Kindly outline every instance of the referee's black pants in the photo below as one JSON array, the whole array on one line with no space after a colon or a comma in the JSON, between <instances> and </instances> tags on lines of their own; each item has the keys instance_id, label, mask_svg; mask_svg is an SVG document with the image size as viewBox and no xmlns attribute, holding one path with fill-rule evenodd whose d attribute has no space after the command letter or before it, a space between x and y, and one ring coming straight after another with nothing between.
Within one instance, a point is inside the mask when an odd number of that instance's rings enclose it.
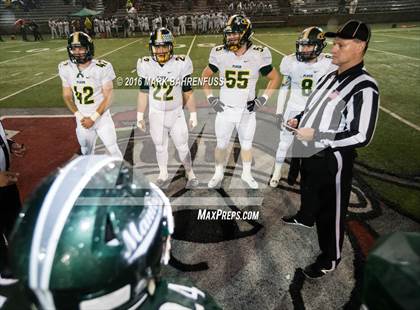
<instances>
[{"instance_id":1,"label":"referee's black pants","mask_svg":"<svg viewBox=\"0 0 420 310\"><path fill-rule=\"evenodd\" d=\"M8 264L7 243L11 232L21 209L21 205L18 188L17 189L16 183L5 187L0 187L0 270L4 268Z\"/></svg>"},{"instance_id":2,"label":"referee's black pants","mask_svg":"<svg viewBox=\"0 0 420 310\"><path fill-rule=\"evenodd\" d=\"M316 224L318 236L318 240L321 253L317 260L321 264L328 264L335 262L334 266L339 263L341 256L341 250L343 242L345 223L345 219L350 198L352 178L352 170L356 152L353 149L341 151L333 151L329 148L320 153L304 159L303 157L300 170L301 176L301 208L297 215L298 220L310 226Z\"/></svg>"}]
</instances>

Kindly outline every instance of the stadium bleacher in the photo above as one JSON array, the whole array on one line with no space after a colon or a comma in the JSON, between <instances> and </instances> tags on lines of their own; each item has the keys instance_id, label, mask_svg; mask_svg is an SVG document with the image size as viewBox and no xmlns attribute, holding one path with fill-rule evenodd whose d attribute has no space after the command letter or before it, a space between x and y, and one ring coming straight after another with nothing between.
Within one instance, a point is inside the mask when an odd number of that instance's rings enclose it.
<instances>
[{"instance_id":1,"label":"stadium bleacher","mask_svg":"<svg viewBox=\"0 0 420 310\"><path fill-rule=\"evenodd\" d=\"M249 13L250 17L258 24L270 26L284 24L294 16L347 14L350 0L252 0L255 4L263 3L270 6L270 12L256 10ZM80 9L82 1L64 0L54 0L44 1L40 0L38 7L33 7L27 12L21 9L15 9L6 6L5 1L0 1L0 30L2 34L15 32L14 24L17 19L34 20L41 28L41 32L49 32L48 25L48 20L52 18L56 19L65 18ZM235 12L239 0L195 0L153 1L144 1L140 3L138 14L154 17L158 14L162 15L203 14L212 11L222 11L228 14ZM355 14L367 14L387 12L420 12L420 0L358 0ZM96 0L91 8L103 12L105 16L115 16L121 19L127 15L126 1L108 1ZM232 12L227 8L232 2L234 3ZM75 1L76 6L72 6ZM241 1L245 3L250 1Z\"/></svg>"}]
</instances>

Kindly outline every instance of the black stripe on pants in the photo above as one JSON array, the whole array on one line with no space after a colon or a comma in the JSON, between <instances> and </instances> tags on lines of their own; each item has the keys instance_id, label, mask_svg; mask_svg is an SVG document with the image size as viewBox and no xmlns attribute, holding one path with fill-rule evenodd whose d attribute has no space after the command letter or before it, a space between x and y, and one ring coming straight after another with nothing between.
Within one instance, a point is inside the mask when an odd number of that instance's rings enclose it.
<instances>
[{"instance_id":1,"label":"black stripe on pants","mask_svg":"<svg viewBox=\"0 0 420 310\"><path fill-rule=\"evenodd\" d=\"M21 205L18 188L15 184L3 187L0 187L0 200L1 204L0 211L0 270L8 263L7 252L7 246L5 238L8 240L13 227L21 209Z\"/></svg>"},{"instance_id":2,"label":"black stripe on pants","mask_svg":"<svg viewBox=\"0 0 420 310\"><path fill-rule=\"evenodd\" d=\"M344 223L350 198L352 178L352 171L355 154L353 149L344 151L336 151L326 150L324 156L322 157L316 155L302 159L301 174L301 208L297 214L298 220L310 226L316 223L319 246L322 252L318 260L322 263L328 263L332 261L339 261L341 257L341 250L343 242L345 223Z\"/></svg>"}]
</instances>

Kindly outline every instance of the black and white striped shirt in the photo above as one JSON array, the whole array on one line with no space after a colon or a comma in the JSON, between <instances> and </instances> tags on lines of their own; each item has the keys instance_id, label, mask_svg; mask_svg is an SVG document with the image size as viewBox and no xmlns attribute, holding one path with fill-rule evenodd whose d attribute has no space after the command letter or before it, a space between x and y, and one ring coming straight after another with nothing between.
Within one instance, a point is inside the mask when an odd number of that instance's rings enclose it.
<instances>
[{"instance_id":1,"label":"black and white striped shirt","mask_svg":"<svg viewBox=\"0 0 420 310\"><path fill-rule=\"evenodd\" d=\"M345 149L365 146L371 141L377 121L379 105L379 92L377 82L363 69L363 61L357 65L338 75L338 71L334 71L324 76L319 80L316 88L308 99L305 110L300 118L299 128L309 127L315 129L314 141L310 144L317 149L322 149L329 146L333 151Z\"/></svg>"},{"instance_id":2,"label":"black and white striped shirt","mask_svg":"<svg viewBox=\"0 0 420 310\"><path fill-rule=\"evenodd\" d=\"M2 124L0 120L0 171L6 171L9 169L10 165L10 150L9 141L6 136L6 134L2 125Z\"/></svg>"}]
</instances>

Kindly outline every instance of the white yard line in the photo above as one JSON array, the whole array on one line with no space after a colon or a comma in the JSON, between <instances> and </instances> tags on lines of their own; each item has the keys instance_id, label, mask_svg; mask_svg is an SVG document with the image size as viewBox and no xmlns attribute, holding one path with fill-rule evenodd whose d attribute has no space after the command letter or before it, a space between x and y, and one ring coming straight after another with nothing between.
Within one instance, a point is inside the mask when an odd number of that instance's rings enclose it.
<instances>
[{"instance_id":1,"label":"white yard line","mask_svg":"<svg viewBox=\"0 0 420 310\"><path fill-rule=\"evenodd\" d=\"M379 108L383 111L399 121L414 129L418 131L420 131L420 127L403 118L397 114L381 106ZM253 38L271 49L281 55L285 56L285 54L270 46L262 41L257 39L255 37ZM396 55L405 57L409 57L407 56L397 54ZM420 60L420 59L414 58L412 59ZM385 51L380 51L378 50L376 51L383 52ZM391 52L385 52L385 53L389 53ZM372 50L370 47L369 50ZM393 53L391 53L391 54L395 54Z\"/></svg>"},{"instance_id":2,"label":"white yard line","mask_svg":"<svg viewBox=\"0 0 420 310\"><path fill-rule=\"evenodd\" d=\"M370 47L369 46L368 51L371 51L378 52L391 55L401 57L401 58L405 58L413 60L420 60L420 58L413 57L399 54L391 52L381 50L377 49L375 49Z\"/></svg>"},{"instance_id":3,"label":"white yard line","mask_svg":"<svg viewBox=\"0 0 420 310\"><path fill-rule=\"evenodd\" d=\"M74 118L74 115L69 114L63 115L44 115L40 114L42 115L10 115L0 116L0 120L3 120L9 118L64 118L62 117Z\"/></svg>"},{"instance_id":4,"label":"white yard line","mask_svg":"<svg viewBox=\"0 0 420 310\"><path fill-rule=\"evenodd\" d=\"M2 64L17 60L32 56L47 52L49 51L40 51L42 52L31 53L27 55L15 58L13 58L3 61L0 62L0 64Z\"/></svg>"},{"instance_id":5,"label":"white yard line","mask_svg":"<svg viewBox=\"0 0 420 310\"><path fill-rule=\"evenodd\" d=\"M262 44L266 46L272 50L283 56L286 56L286 54L278 50L262 41L258 39L254 36L252 38Z\"/></svg>"},{"instance_id":6,"label":"white yard line","mask_svg":"<svg viewBox=\"0 0 420 310\"><path fill-rule=\"evenodd\" d=\"M380 105L380 109L391 116L403 123L412 128L418 131L420 131L420 126L418 126L403 118L397 114L393 112L388 109L381 106Z\"/></svg>"},{"instance_id":7,"label":"white yard line","mask_svg":"<svg viewBox=\"0 0 420 310\"><path fill-rule=\"evenodd\" d=\"M51 77L39 82L26 87L21 89L20 90L13 93L4 97L0 98L0 101L3 101L7 99L23 92L36 86L40 85L53 79L57 77L59 75L57 74L56 74ZM141 40L142 39L139 39L134 41L120 47L104 54L99 56L98 58L104 57L121 49L129 46Z\"/></svg>"},{"instance_id":8,"label":"white yard line","mask_svg":"<svg viewBox=\"0 0 420 310\"><path fill-rule=\"evenodd\" d=\"M16 76L22 73L23 72L16 72L10 75L13 76L11 77Z\"/></svg>"},{"instance_id":9,"label":"white yard line","mask_svg":"<svg viewBox=\"0 0 420 310\"><path fill-rule=\"evenodd\" d=\"M188 50L187 55L188 57L191 51L197 36L195 34Z\"/></svg>"},{"instance_id":10,"label":"white yard line","mask_svg":"<svg viewBox=\"0 0 420 310\"><path fill-rule=\"evenodd\" d=\"M38 72L40 73L37 73L33 76L38 76L43 74L43 72Z\"/></svg>"},{"instance_id":11,"label":"white yard line","mask_svg":"<svg viewBox=\"0 0 420 310\"><path fill-rule=\"evenodd\" d=\"M409 37L403 36L393 35L377 33L377 34L381 36L393 38L400 39L405 39L409 40L420 41L420 38Z\"/></svg>"}]
</instances>

